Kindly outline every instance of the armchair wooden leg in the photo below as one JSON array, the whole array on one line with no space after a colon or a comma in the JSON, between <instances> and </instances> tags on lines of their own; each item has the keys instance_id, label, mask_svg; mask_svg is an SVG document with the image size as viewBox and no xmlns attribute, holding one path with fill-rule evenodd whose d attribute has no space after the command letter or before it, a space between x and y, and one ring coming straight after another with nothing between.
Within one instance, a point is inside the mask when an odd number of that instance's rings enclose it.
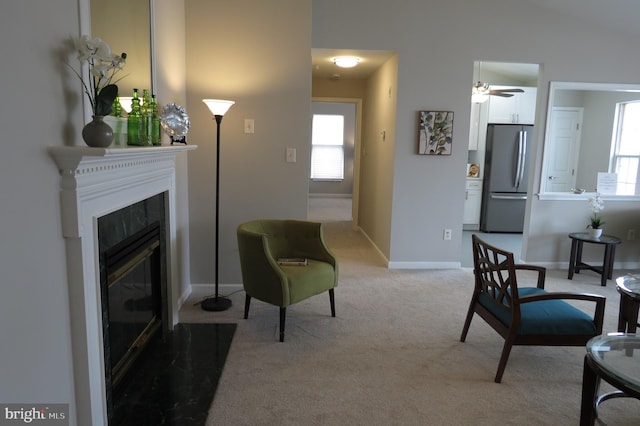
<instances>
[{"instance_id":1,"label":"armchair wooden leg","mask_svg":"<svg viewBox=\"0 0 640 426\"><path fill-rule=\"evenodd\" d=\"M336 316L335 311L335 304L334 289L330 289L329 291L329 295L330 301L331 311L332 317L334 317Z\"/></svg>"},{"instance_id":2,"label":"armchair wooden leg","mask_svg":"<svg viewBox=\"0 0 640 426\"><path fill-rule=\"evenodd\" d=\"M501 383L502 376L506 367L507 362L509 357L512 346L512 342L507 338L504 345L497 372L495 378L495 383Z\"/></svg>"},{"instance_id":3,"label":"armchair wooden leg","mask_svg":"<svg viewBox=\"0 0 640 426\"><path fill-rule=\"evenodd\" d=\"M251 296L247 294L246 295L245 300L244 319L247 319L248 317L249 310L250 306Z\"/></svg>"},{"instance_id":4,"label":"armchair wooden leg","mask_svg":"<svg viewBox=\"0 0 640 426\"><path fill-rule=\"evenodd\" d=\"M279 338L280 342L284 342L285 321L286 317L286 308L284 307L280 307L280 333Z\"/></svg>"},{"instance_id":5,"label":"armchair wooden leg","mask_svg":"<svg viewBox=\"0 0 640 426\"><path fill-rule=\"evenodd\" d=\"M476 301L472 300L467 315L463 328L463 330L460 339L461 342L465 342L467 334L475 312L474 305L475 307L475 302Z\"/></svg>"}]
</instances>

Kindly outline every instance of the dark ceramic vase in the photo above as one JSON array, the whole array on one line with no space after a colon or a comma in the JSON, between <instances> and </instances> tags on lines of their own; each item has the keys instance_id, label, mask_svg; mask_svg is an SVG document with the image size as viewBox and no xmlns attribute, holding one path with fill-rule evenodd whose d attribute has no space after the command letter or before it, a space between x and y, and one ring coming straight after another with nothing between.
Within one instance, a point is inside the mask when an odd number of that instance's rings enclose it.
<instances>
[{"instance_id":1,"label":"dark ceramic vase","mask_svg":"<svg viewBox=\"0 0 640 426\"><path fill-rule=\"evenodd\" d=\"M104 122L104 116L98 116L94 116L92 121L85 125L82 131L82 136L86 144L90 147L102 147L102 148L110 146L114 138L113 130L108 124Z\"/></svg>"}]
</instances>

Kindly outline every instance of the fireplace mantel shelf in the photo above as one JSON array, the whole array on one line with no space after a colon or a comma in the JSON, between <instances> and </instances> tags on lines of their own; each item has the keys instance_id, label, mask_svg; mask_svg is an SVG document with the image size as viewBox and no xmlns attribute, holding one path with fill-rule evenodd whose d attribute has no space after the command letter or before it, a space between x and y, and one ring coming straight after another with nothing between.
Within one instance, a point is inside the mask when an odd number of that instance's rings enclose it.
<instances>
[{"instance_id":1,"label":"fireplace mantel shelf","mask_svg":"<svg viewBox=\"0 0 640 426\"><path fill-rule=\"evenodd\" d=\"M75 174L79 172L87 172L86 167L92 168L99 164L104 165L110 163L120 163L124 161L139 160L152 161L153 159L171 157L181 152L186 151L195 150L198 145L185 145L181 146L165 145L166 146L144 147L136 147L130 146L99 148L75 146L67 146L49 147L49 153L54 159L62 175L69 174Z\"/></svg>"}]
</instances>

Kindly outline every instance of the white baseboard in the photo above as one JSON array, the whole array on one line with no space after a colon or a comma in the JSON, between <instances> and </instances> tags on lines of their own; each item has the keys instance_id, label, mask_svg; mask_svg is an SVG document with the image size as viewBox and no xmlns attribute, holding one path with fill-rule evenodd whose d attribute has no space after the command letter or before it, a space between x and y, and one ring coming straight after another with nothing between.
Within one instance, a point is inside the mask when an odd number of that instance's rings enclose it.
<instances>
[{"instance_id":1,"label":"white baseboard","mask_svg":"<svg viewBox=\"0 0 640 426\"><path fill-rule=\"evenodd\" d=\"M403 261L397 262L389 262L388 267L390 269L461 269L461 262L412 262Z\"/></svg>"},{"instance_id":2,"label":"white baseboard","mask_svg":"<svg viewBox=\"0 0 640 426\"><path fill-rule=\"evenodd\" d=\"M364 230L360 227L358 227L358 231L370 242L376 252L379 256L384 262L387 266L387 268L389 264L389 260L387 258L373 241Z\"/></svg>"},{"instance_id":3,"label":"white baseboard","mask_svg":"<svg viewBox=\"0 0 640 426\"><path fill-rule=\"evenodd\" d=\"M517 263L524 263L544 267L550 270L566 270L568 273L569 264L570 263L566 261L562 262L547 262L527 261L521 260ZM621 270L629 270L640 269L640 263L636 262L614 262L614 275L616 269ZM600 260L588 261L582 260L586 263L595 266L602 266L602 261Z\"/></svg>"},{"instance_id":4,"label":"white baseboard","mask_svg":"<svg viewBox=\"0 0 640 426\"><path fill-rule=\"evenodd\" d=\"M191 292L189 293L201 297L205 297L211 295L215 295L215 284L211 283L196 283L191 285ZM243 284L219 284L219 294L225 296L240 290L243 290Z\"/></svg>"},{"instance_id":5,"label":"white baseboard","mask_svg":"<svg viewBox=\"0 0 640 426\"><path fill-rule=\"evenodd\" d=\"M352 194L340 193L309 193L309 198L341 198L350 199L352 198Z\"/></svg>"},{"instance_id":6,"label":"white baseboard","mask_svg":"<svg viewBox=\"0 0 640 426\"><path fill-rule=\"evenodd\" d=\"M385 263L388 269L461 269L461 262L418 262L396 261L389 261L377 246L366 233L360 227L359 230L372 245L380 257Z\"/></svg>"}]
</instances>

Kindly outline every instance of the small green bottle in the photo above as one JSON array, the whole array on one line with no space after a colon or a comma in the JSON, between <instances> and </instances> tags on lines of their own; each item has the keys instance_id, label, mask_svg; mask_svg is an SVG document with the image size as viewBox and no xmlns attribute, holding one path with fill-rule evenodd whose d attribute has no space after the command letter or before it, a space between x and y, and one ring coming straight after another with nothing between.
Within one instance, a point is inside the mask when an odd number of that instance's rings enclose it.
<instances>
[{"instance_id":1,"label":"small green bottle","mask_svg":"<svg viewBox=\"0 0 640 426\"><path fill-rule=\"evenodd\" d=\"M132 109L127 118L127 144L130 145L141 146L145 144L142 138L142 118L140 108L140 100L138 97L138 92L136 88L133 89Z\"/></svg>"},{"instance_id":2,"label":"small green bottle","mask_svg":"<svg viewBox=\"0 0 640 426\"><path fill-rule=\"evenodd\" d=\"M152 129L151 134L151 139L152 145L156 146L161 144L160 123L160 118L158 112L158 108L156 99L155 95L152 95L151 102L151 121L152 121L151 125Z\"/></svg>"},{"instance_id":3,"label":"small green bottle","mask_svg":"<svg viewBox=\"0 0 640 426\"><path fill-rule=\"evenodd\" d=\"M120 102L120 100L118 96L116 96L112 108L112 115L119 118L122 117L122 108Z\"/></svg>"},{"instance_id":4,"label":"small green bottle","mask_svg":"<svg viewBox=\"0 0 640 426\"><path fill-rule=\"evenodd\" d=\"M152 145L152 120L151 101L151 97L148 89L143 89L142 103L140 109L142 120L142 127L141 138L143 142L143 145Z\"/></svg>"}]
</instances>

